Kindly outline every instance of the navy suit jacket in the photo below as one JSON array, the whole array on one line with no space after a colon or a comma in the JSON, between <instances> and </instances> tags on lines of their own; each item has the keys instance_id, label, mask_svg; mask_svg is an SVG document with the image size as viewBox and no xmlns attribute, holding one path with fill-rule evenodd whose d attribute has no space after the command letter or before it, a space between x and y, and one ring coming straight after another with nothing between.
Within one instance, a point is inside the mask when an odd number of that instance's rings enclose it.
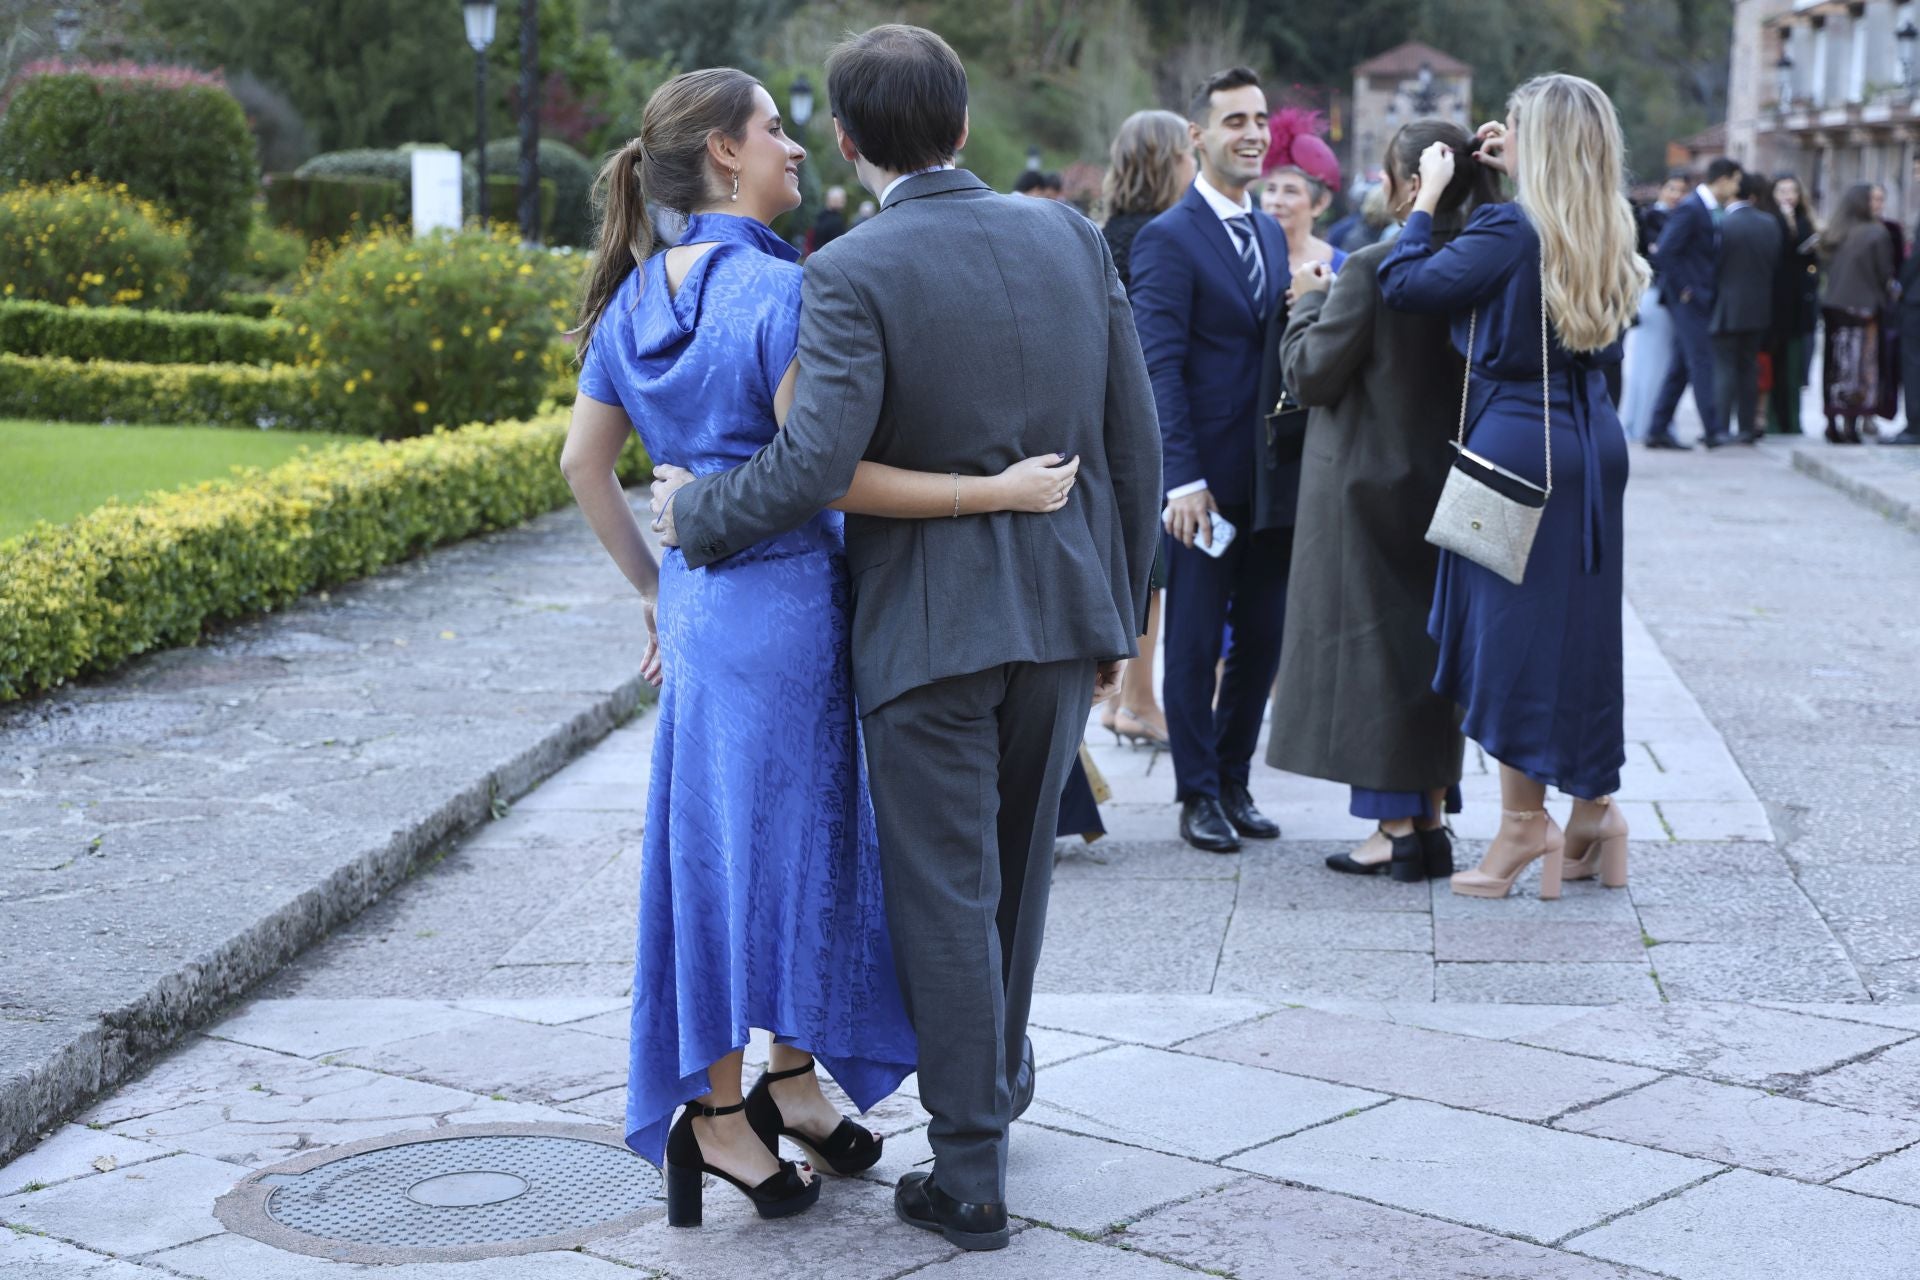
<instances>
[{"instance_id":1,"label":"navy suit jacket","mask_svg":"<svg viewBox=\"0 0 1920 1280\"><path fill-rule=\"evenodd\" d=\"M1219 504L1252 504L1258 498L1263 467L1269 462L1261 391L1265 365L1278 354L1272 326L1290 281L1285 236L1275 221L1256 209L1252 214L1263 256L1266 286L1262 297L1255 298L1231 234L1196 188L1138 232L1130 250L1130 299L1152 385L1162 433L1165 487L1169 490L1203 479ZM1284 519L1256 518L1256 528L1291 522L1292 502L1287 501Z\"/></svg>"},{"instance_id":2,"label":"navy suit jacket","mask_svg":"<svg viewBox=\"0 0 1920 1280\"><path fill-rule=\"evenodd\" d=\"M1696 312L1703 321L1712 315L1720 252L1720 233L1706 204L1696 191L1677 204L1668 217L1657 242L1656 257L1662 302L1671 307L1683 305Z\"/></svg>"}]
</instances>

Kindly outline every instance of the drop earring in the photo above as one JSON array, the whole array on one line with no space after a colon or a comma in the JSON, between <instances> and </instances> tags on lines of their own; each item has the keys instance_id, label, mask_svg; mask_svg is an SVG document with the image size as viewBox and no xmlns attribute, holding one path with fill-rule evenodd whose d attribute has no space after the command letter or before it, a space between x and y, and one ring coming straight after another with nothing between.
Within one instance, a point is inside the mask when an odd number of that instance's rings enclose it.
<instances>
[{"instance_id":1,"label":"drop earring","mask_svg":"<svg viewBox=\"0 0 1920 1280\"><path fill-rule=\"evenodd\" d=\"M736 169L733 174L733 179L732 192L730 197L731 201L738 202L740 185L739 173Z\"/></svg>"}]
</instances>

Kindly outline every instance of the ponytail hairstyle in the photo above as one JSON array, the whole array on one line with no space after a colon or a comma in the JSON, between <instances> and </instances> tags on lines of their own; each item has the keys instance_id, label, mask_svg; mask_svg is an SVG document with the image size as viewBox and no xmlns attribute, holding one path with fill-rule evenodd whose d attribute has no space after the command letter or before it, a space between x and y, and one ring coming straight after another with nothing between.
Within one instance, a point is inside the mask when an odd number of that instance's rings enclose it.
<instances>
[{"instance_id":1,"label":"ponytail hairstyle","mask_svg":"<svg viewBox=\"0 0 1920 1280\"><path fill-rule=\"evenodd\" d=\"M1548 74L1523 83L1510 100L1509 109L1516 122L1516 196L1540 239L1544 305L1564 348L1573 352L1594 352L1614 342L1634 318L1651 273L1638 253L1636 222L1624 192L1623 140L1613 104L1592 81L1565 74Z\"/></svg>"},{"instance_id":2,"label":"ponytail hairstyle","mask_svg":"<svg viewBox=\"0 0 1920 1280\"><path fill-rule=\"evenodd\" d=\"M1410 199L1411 186L1419 174L1421 156L1436 141L1448 147L1456 158L1454 176L1441 195L1433 220L1437 230L1448 233L1458 232L1479 205L1498 202L1503 198L1498 173L1476 159L1481 142L1458 124L1443 119L1429 117L1410 121L1398 130L1388 144L1383 165L1396 203Z\"/></svg>"},{"instance_id":3,"label":"ponytail hairstyle","mask_svg":"<svg viewBox=\"0 0 1920 1280\"><path fill-rule=\"evenodd\" d=\"M648 100L642 114L640 133L607 159L594 186L594 202L600 213L593 263L583 296L576 334L576 355L583 359L593 332L621 283L657 249L649 204L686 214L714 200L718 181L707 147L715 133L740 141L753 116L758 81L741 70L716 67L679 74L664 84Z\"/></svg>"}]
</instances>

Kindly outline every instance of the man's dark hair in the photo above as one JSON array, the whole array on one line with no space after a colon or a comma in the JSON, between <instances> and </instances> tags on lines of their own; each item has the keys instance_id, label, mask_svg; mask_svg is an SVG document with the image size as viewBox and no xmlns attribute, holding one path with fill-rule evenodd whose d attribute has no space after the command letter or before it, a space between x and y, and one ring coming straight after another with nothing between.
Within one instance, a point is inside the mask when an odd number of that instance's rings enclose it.
<instances>
[{"instance_id":1,"label":"man's dark hair","mask_svg":"<svg viewBox=\"0 0 1920 1280\"><path fill-rule=\"evenodd\" d=\"M1215 73L1198 86L1189 104L1189 120L1203 126L1207 123L1214 93L1244 87L1259 87L1260 83L1257 73L1250 68L1239 66Z\"/></svg>"},{"instance_id":2,"label":"man's dark hair","mask_svg":"<svg viewBox=\"0 0 1920 1280\"><path fill-rule=\"evenodd\" d=\"M1737 198L1772 212L1773 209L1772 188L1774 184L1763 173L1743 173Z\"/></svg>"},{"instance_id":3,"label":"man's dark hair","mask_svg":"<svg viewBox=\"0 0 1920 1280\"><path fill-rule=\"evenodd\" d=\"M1029 169L1022 172L1015 182L1013 189L1015 194L1026 195L1049 186L1049 175L1040 170Z\"/></svg>"},{"instance_id":4,"label":"man's dark hair","mask_svg":"<svg viewBox=\"0 0 1920 1280\"><path fill-rule=\"evenodd\" d=\"M872 164L897 174L944 164L952 159L966 126L968 86L965 68L952 48L937 33L910 25L888 24L872 28L839 44L827 58L827 86L832 112L860 152Z\"/></svg>"},{"instance_id":5,"label":"man's dark hair","mask_svg":"<svg viewBox=\"0 0 1920 1280\"><path fill-rule=\"evenodd\" d=\"M1733 159L1726 157L1719 157L1710 162L1707 168L1705 182L1711 184L1726 177L1744 174L1743 166Z\"/></svg>"}]
</instances>

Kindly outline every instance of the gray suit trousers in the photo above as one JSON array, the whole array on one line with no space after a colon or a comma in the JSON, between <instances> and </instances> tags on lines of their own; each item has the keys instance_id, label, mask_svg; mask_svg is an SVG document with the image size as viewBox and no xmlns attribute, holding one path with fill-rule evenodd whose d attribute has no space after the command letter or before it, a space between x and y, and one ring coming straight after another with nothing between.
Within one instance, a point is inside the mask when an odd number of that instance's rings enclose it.
<instances>
[{"instance_id":1,"label":"gray suit trousers","mask_svg":"<svg viewBox=\"0 0 1920 1280\"><path fill-rule=\"evenodd\" d=\"M890 929L905 1007L919 1040L919 1084L939 1188L963 1202L1004 1202L1012 1082L1019 1069L1050 888L1058 802L1088 716L1095 663L1071 660L1047 663L1012 663L914 688L863 717Z\"/></svg>"}]
</instances>

